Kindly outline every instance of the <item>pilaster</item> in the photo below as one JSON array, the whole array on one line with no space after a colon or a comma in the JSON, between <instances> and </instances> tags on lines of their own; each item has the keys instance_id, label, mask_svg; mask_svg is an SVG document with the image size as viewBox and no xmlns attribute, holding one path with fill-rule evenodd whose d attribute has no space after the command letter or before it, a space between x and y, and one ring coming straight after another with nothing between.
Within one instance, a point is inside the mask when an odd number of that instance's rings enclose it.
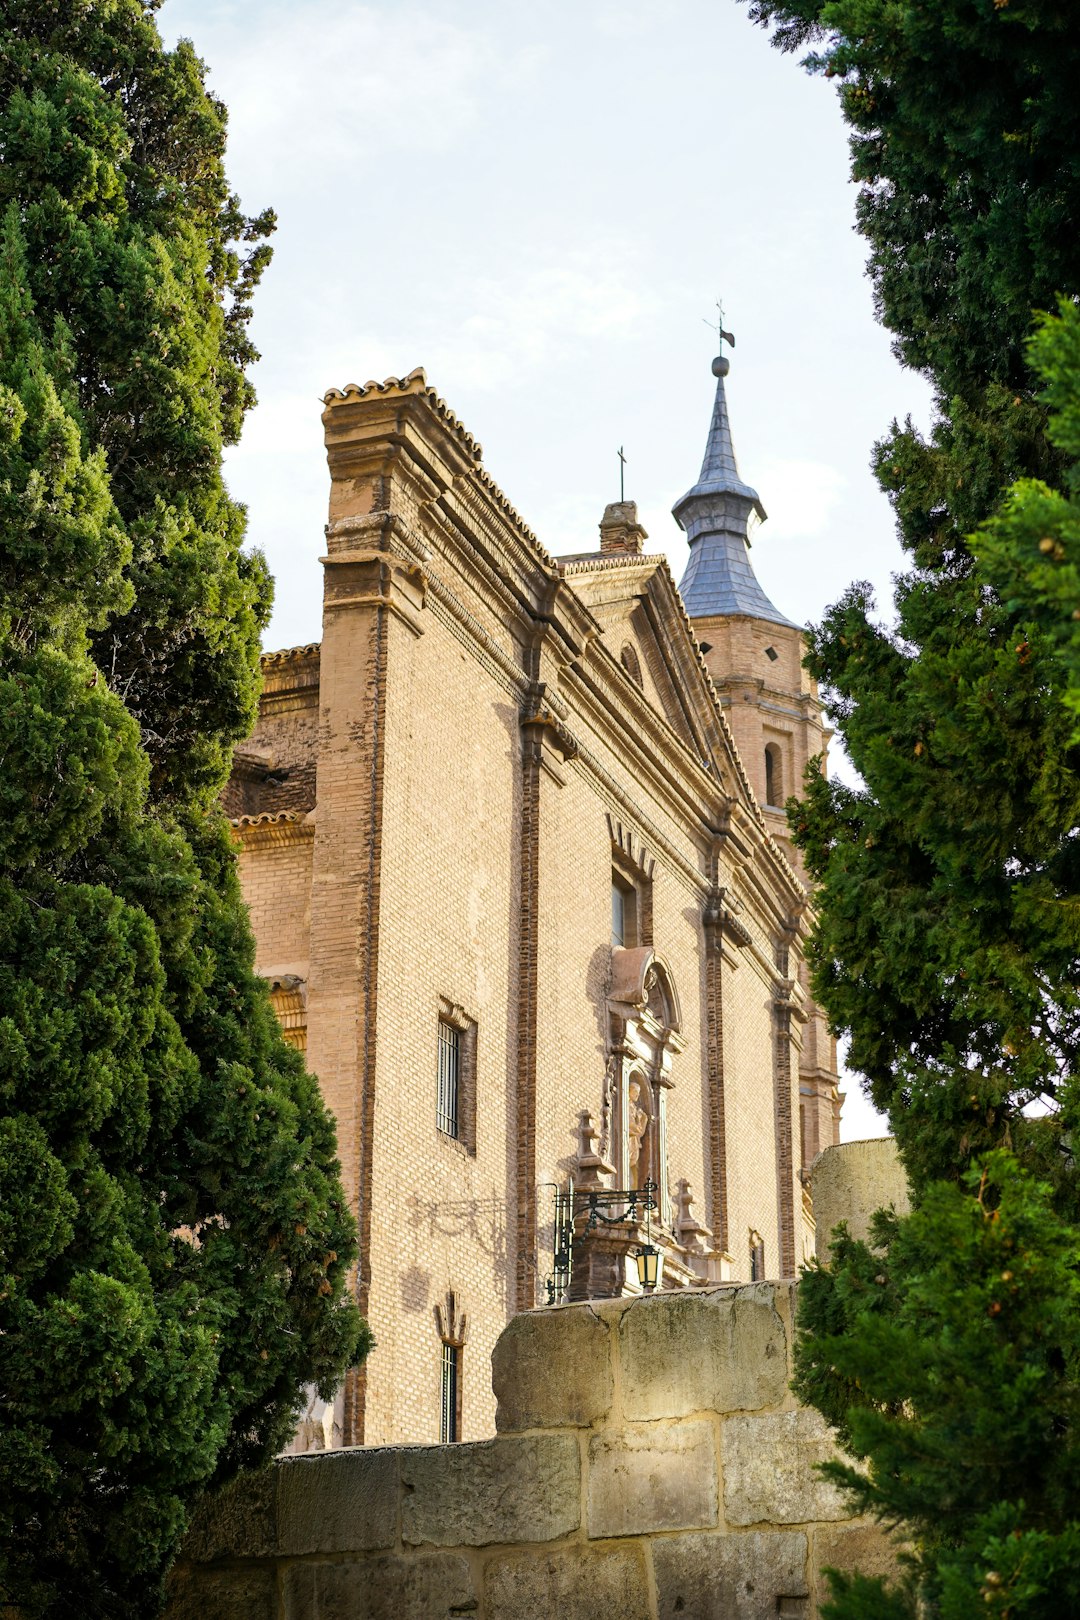
<instances>
[{"instance_id":1,"label":"pilaster","mask_svg":"<svg viewBox=\"0 0 1080 1620\"><path fill-rule=\"evenodd\" d=\"M537 1156L536 1148L538 1059L540 869L543 794L558 791L565 782L564 765L577 754L577 743L561 718L565 708L555 694L553 681L539 677L553 675L555 663L542 629L527 655L534 677L527 691L520 712L521 756L521 804L519 838L519 908L520 920L517 995L515 1286L516 1310L532 1309L537 1303L538 1277Z\"/></svg>"}]
</instances>

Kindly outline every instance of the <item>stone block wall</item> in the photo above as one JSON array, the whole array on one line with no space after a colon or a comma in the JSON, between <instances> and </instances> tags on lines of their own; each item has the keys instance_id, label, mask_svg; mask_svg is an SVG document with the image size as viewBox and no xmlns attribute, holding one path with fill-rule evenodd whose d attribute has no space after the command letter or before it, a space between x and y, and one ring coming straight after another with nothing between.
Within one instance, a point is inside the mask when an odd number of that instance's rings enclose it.
<instances>
[{"instance_id":1,"label":"stone block wall","mask_svg":"<svg viewBox=\"0 0 1080 1620\"><path fill-rule=\"evenodd\" d=\"M817 1256L824 1264L827 1260L833 1230L843 1221L852 1237L864 1240L868 1238L874 1212L889 1207L901 1216L911 1212L910 1189L894 1138L884 1137L836 1144L821 1152L811 1166Z\"/></svg>"},{"instance_id":2,"label":"stone block wall","mask_svg":"<svg viewBox=\"0 0 1080 1620\"><path fill-rule=\"evenodd\" d=\"M829 1432L816 1414L799 1407L789 1391L795 1285L766 1283L537 1310L513 1318L492 1356L498 1436L458 1445L357 1448L281 1460L268 1472L241 1482L201 1513L174 1574L169 1620L500 1620L597 1620L812 1620L823 1592L822 1564L879 1573L890 1568L891 1550L880 1529L849 1517L842 1499L814 1470L832 1451Z\"/></svg>"}]
</instances>

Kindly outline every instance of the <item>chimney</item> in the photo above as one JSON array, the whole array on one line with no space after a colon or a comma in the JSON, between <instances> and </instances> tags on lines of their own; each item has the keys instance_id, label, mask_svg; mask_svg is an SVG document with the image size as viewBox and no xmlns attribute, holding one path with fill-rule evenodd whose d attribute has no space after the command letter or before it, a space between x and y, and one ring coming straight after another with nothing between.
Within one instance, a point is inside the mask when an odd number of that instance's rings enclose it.
<instances>
[{"instance_id":1,"label":"chimney","mask_svg":"<svg viewBox=\"0 0 1080 1620\"><path fill-rule=\"evenodd\" d=\"M648 537L643 527L638 523L636 501L620 501L606 506L600 525L601 544L600 549L602 554L619 554L640 555L643 550L643 543Z\"/></svg>"}]
</instances>

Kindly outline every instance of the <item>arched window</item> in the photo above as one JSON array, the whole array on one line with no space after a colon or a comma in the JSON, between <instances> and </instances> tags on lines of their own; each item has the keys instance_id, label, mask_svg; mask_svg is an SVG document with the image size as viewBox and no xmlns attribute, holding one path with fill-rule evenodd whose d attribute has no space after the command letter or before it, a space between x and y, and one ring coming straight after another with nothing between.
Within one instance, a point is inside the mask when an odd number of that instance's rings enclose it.
<instances>
[{"instance_id":1,"label":"arched window","mask_svg":"<svg viewBox=\"0 0 1080 1620\"><path fill-rule=\"evenodd\" d=\"M621 663L626 671L639 688L643 688L643 684L639 660L636 651L631 645L627 644L623 647L621 655Z\"/></svg>"},{"instance_id":2,"label":"arched window","mask_svg":"<svg viewBox=\"0 0 1080 1620\"><path fill-rule=\"evenodd\" d=\"M781 755L778 745L771 743L766 745L764 752L765 774L765 799L767 806L783 805L784 791Z\"/></svg>"}]
</instances>

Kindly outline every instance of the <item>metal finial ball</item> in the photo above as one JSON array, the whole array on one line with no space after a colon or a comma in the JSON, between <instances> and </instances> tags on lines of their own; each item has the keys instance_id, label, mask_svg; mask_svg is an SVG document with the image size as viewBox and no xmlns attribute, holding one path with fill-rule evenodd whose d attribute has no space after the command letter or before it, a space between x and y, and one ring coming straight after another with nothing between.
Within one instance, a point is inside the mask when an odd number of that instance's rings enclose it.
<instances>
[{"instance_id":1,"label":"metal finial ball","mask_svg":"<svg viewBox=\"0 0 1080 1620\"><path fill-rule=\"evenodd\" d=\"M726 356L717 356L712 362L711 370L712 374L718 378L726 377L730 369L730 363Z\"/></svg>"}]
</instances>

